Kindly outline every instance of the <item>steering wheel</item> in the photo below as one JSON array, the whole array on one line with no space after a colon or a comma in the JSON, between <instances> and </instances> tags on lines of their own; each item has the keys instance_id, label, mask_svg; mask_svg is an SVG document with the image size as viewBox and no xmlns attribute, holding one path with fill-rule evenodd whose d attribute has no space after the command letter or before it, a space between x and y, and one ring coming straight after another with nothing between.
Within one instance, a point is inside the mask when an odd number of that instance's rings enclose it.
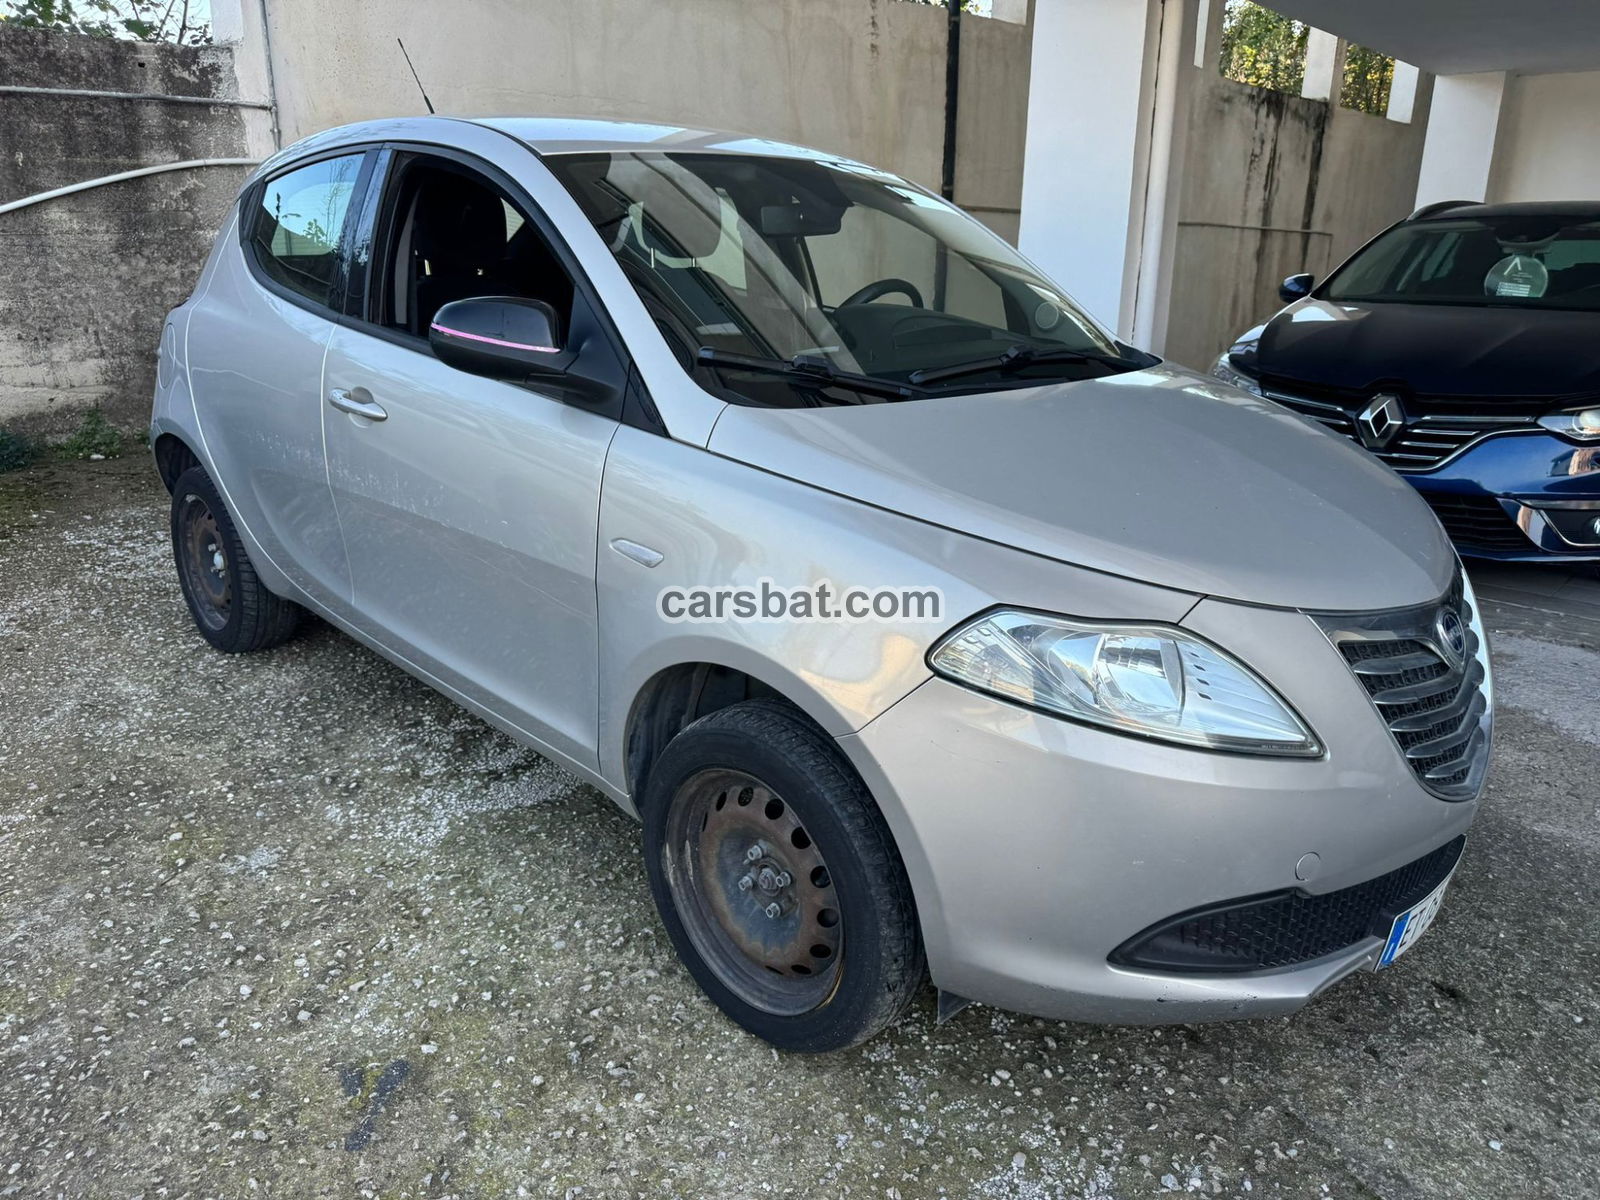
<instances>
[{"instance_id":1,"label":"steering wheel","mask_svg":"<svg viewBox=\"0 0 1600 1200\"><path fill-rule=\"evenodd\" d=\"M897 293L906 296L915 307L921 308L925 307L921 293L915 285L903 279L891 277L871 283L859 289L844 300L838 307L840 308L869 303L884 296Z\"/></svg>"}]
</instances>

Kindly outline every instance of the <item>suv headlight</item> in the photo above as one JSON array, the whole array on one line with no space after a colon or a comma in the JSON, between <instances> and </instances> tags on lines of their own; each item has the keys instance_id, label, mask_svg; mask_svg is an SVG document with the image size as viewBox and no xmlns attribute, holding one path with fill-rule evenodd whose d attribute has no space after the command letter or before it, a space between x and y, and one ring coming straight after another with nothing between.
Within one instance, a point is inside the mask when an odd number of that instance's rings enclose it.
<instances>
[{"instance_id":1,"label":"suv headlight","mask_svg":"<svg viewBox=\"0 0 1600 1200\"><path fill-rule=\"evenodd\" d=\"M929 654L929 665L939 674L977 690L1075 721L1189 746L1252 754L1315 757L1323 751L1307 726L1267 684L1230 655L1175 626L1098 623L1015 610L996 610L977 618L946 635Z\"/></svg>"},{"instance_id":2,"label":"suv headlight","mask_svg":"<svg viewBox=\"0 0 1600 1200\"><path fill-rule=\"evenodd\" d=\"M1600 407L1554 414L1540 418L1538 423L1544 428L1573 439L1583 441L1593 441L1600 440Z\"/></svg>"},{"instance_id":3,"label":"suv headlight","mask_svg":"<svg viewBox=\"0 0 1600 1200\"><path fill-rule=\"evenodd\" d=\"M1234 366L1231 360L1232 350L1223 352L1214 364L1211 373L1215 377L1224 382L1259 397L1264 396L1258 379Z\"/></svg>"}]
</instances>

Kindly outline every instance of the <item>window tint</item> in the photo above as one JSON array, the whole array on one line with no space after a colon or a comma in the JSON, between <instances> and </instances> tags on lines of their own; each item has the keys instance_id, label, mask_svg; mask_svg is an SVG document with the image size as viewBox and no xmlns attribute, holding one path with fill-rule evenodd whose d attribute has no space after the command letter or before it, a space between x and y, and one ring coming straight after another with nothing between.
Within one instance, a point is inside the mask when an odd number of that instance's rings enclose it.
<instances>
[{"instance_id":1,"label":"window tint","mask_svg":"<svg viewBox=\"0 0 1600 1200\"><path fill-rule=\"evenodd\" d=\"M1531 214L1453 220L1436 218L1398 227L1379 238L1330 279L1322 295L1333 301L1349 300L1472 305L1486 304L1600 310L1600 224L1585 219Z\"/></svg>"},{"instance_id":2,"label":"window tint","mask_svg":"<svg viewBox=\"0 0 1600 1200\"><path fill-rule=\"evenodd\" d=\"M252 226L252 240L260 267L275 281L320 305L330 305L338 276L340 236L364 155L360 153L321 161L287 172L265 183Z\"/></svg>"},{"instance_id":3,"label":"window tint","mask_svg":"<svg viewBox=\"0 0 1600 1200\"><path fill-rule=\"evenodd\" d=\"M437 309L453 301L482 296L511 296L546 301L555 312L562 329L570 326L574 294L573 283L535 224L500 189L484 177L452 163L417 155L401 166L392 192L393 216L389 229L384 272L378 288L377 323L424 338Z\"/></svg>"}]
</instances>

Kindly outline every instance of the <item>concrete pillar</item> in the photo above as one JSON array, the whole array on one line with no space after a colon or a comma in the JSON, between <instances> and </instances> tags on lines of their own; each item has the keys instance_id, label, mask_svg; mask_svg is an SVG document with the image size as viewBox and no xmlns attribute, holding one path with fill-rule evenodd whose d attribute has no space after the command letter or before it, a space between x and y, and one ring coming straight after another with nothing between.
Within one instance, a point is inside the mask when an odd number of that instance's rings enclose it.
<instances>
[{"instance_id":1,"label":"concrete pillar","mask_svg":"<svg viewBox=\"0 0 1600 1200\"><path fill-rule=\"evenodd\" d=\"M250 154L265 158L281 146L265 15L264 0L212 0L211 15L214 39L232 50L239 98L272 104L271 110L245 110L247 147Z\"/></svg>"},{"instance_id":2,"label":"concrete pillar","mask_svg":"<svg viewBox=\"0 0 1600 1200\"><path fill-rule=\"evenodd\" d=\"M1439 77L1435 81L1422 157L1416 202L1419 207L1436 201L1454 199L1477 201L1487 200L1490 177L1507 78L1505 71Z\"/></svg>"},{"instance_id":3,"label":"concrete pillar","mask_svg":"<svg viewBox=\"0 0 1600 1200\"><path fill-rule=\"evenodd\" d=\"M1305 98L1326 101L1336 106L1342 93L1346 48L1346 43L1335 35L1313 28L1309 32L1301 95Z\"/></svg>"},{"instance_id":4,"label":"concrete pillar","mask_svg":"<svg viewBox=\"0 0 1600 1200\"><path fill-rule=\"evenodd\" d=\"M1420 81L1420 72L1418 67L1397 60L1394 65L1388 106L1386 113L1388 119L1402 123L1409 123L1414 119L1415 107Z\"/></svg>"},{"instance_id":5,"label":"concrete pillar","mask_svg":"<svg viewBox=\"0 0 1600 1200\"><path fill-rule=\"evenodd\" d=\"M1131 336L1145 202L1162 0L1038 0L1035 6L1019 244L1022 251L1069 291L1094 317L1123 336ZM1167 6L1181 11L1185 0L1167 0Z\"/></svg>"}]
</instances>

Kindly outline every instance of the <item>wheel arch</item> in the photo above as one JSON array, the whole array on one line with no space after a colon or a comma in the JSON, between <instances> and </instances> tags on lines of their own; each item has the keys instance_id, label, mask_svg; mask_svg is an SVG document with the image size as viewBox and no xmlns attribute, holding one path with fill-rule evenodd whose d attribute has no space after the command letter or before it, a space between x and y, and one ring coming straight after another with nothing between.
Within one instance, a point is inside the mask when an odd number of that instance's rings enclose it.
<instances>
[{"instance_id":1,"label":"wheel arch","mask_svg":"<svg viewBox=\"0 0 1600 1200\"><path fill-rule=\"evenodd\" d=\"M173 432L162 432L151 445L158 473L169 494L173 491L178 478L189 468L202 465L200 458L183 438Z\"/></svg>"},{"instance_id":2,"label":"wheel arch","mask_svg":"<svg viewBox=\"0 0 1600 1200\"><path fill-rule=\"evenodd\" d=\"M651 768L673 736L695 720L748 699L762 698L780 701L831 735L828 726L837 722L818 697L804 695L802 689L777 683L777 674L760 673L725 662L699 659L682 661L658 669L635 691L621 735L622 783L636 810L640 806Z\"/></svg>"}]
</instances>

